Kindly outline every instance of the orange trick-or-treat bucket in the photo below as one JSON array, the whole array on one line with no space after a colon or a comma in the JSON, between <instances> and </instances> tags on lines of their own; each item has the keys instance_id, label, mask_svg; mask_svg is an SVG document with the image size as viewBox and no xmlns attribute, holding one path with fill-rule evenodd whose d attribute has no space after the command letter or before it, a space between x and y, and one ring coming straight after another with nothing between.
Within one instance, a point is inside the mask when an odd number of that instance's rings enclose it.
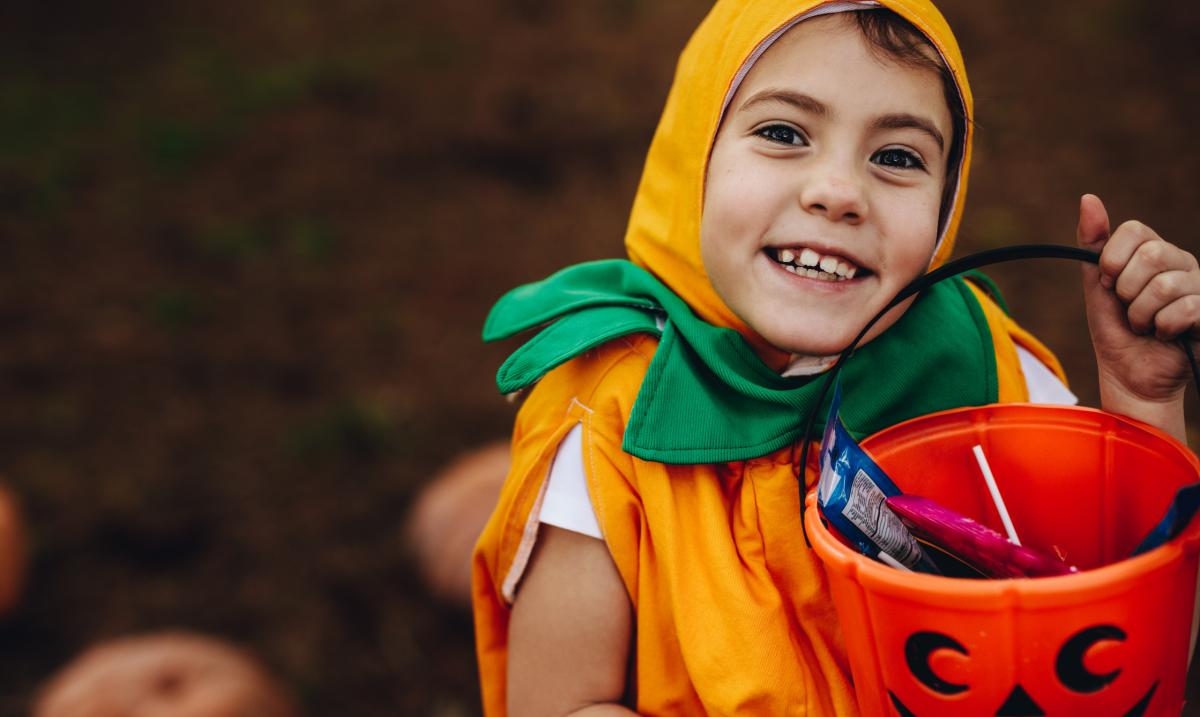
<instances>
[{"instance_id":1,"label":"orange trick-or-treat bucket","mask_svg":"<svg viewBox=\"0 0 1200 717\"><path fill-rule=\"evenodd\" d=\"M904 492L927 497L1004 533L1001 521L971 450L981 444L1022 543L1059 556L1081 570L1071 575L1030 579L974 580L903 572L873 560L844 545L822 524L814 493L810 493L805 519L808 536L825 566L844 636L862 714L928 717L936 715L1178 715L1182 708L1188 662L1196 640L1200 518L1163 546L1132 558L1128 557L1165 514L1178 488L1200 480L1200 461L1182 444L1152 427L1099 410L1077 407L1007 404L953 410L916 418L871 436L861 444Z\"/></svg>"}]
</instances>

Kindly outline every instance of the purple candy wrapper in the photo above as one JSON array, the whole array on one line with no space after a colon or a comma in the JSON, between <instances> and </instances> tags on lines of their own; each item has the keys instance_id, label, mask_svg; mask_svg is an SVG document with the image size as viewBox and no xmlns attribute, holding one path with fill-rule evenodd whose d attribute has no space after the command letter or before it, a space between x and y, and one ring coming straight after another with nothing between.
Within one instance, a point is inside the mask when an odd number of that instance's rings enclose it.
<instances>
[{"instance_id":1,"label":"purple candy wrapper","mask_svg":"<svg viewBox=\"0 0 1200 717\"><path fill-rule=\"evenodd\" d=\"M1041 577L1069 574L1077 570L1057 559L1030 548L1013 544L1003 535L971 519L926 498L910 495L889 496L886 501L888 506L915 535L937 545L958 556L990 578Z\"/></svg>"}]
</instances>

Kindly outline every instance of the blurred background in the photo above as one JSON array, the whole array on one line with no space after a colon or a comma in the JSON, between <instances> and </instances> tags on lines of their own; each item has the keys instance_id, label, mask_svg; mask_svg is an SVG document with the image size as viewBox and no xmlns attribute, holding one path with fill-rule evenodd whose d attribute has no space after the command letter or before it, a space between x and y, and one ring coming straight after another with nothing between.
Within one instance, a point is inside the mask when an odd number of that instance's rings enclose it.
<instances>
[{"instance_id":1,"label":"blurred background","mask_svg":"<svg viewBox=\"0 0 1200 717\"><path fill-rule=\"evenodd\" d=\"M424 3L385 0L174 0L7 0L0 9L0 477L25 508L32 565L21 603L0 621L0 715L23 715L38 684L95 640L164 627L187 627L231 640L257 653L311 715L478 714L470 617L429 597L414 574L403 533L405 510L435 470L459 452L506 434L516 409L496 394L491 375L515 344L483 346L477 337L487 308L505 290L574 262L621 255L624 222L679 50L710 4L707 0L482 0ZM1072 243L1080 193L1099 193L1117 222L1136 216L1193 252L1200 251L1195 222L1200 187L1195 119L1200 109L1200 6L1180 0L1067 0L1034 6L994 0L942 0L965 52L977 99L978 141L958 254L1020 242ZM1095 374L1074 265L1025 264L994 271L1016 316L1059 352L1083 401L1095 403ZM1194 403L1189 410L1194 447L1200 435Z\"/></svg>"}]
</instances>

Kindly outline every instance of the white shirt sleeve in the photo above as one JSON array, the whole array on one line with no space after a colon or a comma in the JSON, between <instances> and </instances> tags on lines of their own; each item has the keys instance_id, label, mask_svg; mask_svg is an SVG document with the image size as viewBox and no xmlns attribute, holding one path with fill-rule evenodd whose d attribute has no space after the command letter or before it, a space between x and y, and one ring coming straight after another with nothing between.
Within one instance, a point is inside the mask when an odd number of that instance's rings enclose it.
<instances>
[{"instance_id":1,"label":"white shirt sleeve","mask_svg":"<svg viewBox=\"0 0 1200 717\"><path fill-rule=\"evenodd\" d=\"M1030 403L1069 405L1074 405L1078 403L1078 399L1062 382L1055 374L1030 352L1017 344L1017 353L1028 390Z\"/></svg>"},{"instance_id":2,"label":"white shirt sleeve","mask_svg":"<svg viewBox=\"0 0 1200 717\"><path fill-rule=\"evenodd\" d=\"M588 491L584 469L582 446L582 424L577 424L567 434L559 446L551 467L539 517L540 522L601 539L602 535Z\"/></svg>"}]
</instances>

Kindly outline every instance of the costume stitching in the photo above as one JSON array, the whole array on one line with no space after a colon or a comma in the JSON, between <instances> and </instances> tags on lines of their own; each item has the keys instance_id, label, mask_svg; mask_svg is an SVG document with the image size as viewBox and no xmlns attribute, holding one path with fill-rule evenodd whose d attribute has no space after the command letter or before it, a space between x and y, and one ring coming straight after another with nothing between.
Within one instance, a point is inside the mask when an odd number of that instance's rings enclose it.
<instances>
[{"instance_id":1,"label":"costume stitching","mask_svg":"<svg viewBox=\"0 0 1200 717\"><path fill-rule=\"evenodd\" d=\"M568 415L572 415L571 407L577 406L588 412L588 414L593 414L594 410L586 405L579 401L577 396L573 396L569 404L566 412Z\"/></svg>"},{"instance_id":2,"label":"costume stitching","mask_svg":"<svg viewBox=\"0 0 1200 717\"><path fill-rule=\"evenodd\" d=\"M514 601L516 588L524 572L536 541L540 522L540 512L548 483L548 468L547 475L542 477L537 497L526 520L516 552L502 583L501 592L503 598L511 605Z\"/></svg>"},{"instance_id":3,"label":"costume stitching","mask_svg":"<svg viewBox=\"0 0 1200 717\"><path fill-rule=\"evenodd\" d=\"M537 540L541 523L540 514L549 482L549 473L551 466L547 466L546 475L542 478L537 497L526 520L516 552L503 581L501 591L504 598L511 604L515 598L515 590L526 568ZM577 406L587 412L588 418L595 411L573 397L565 412L569 417L574 415L572 408ZM554 445L556 454L566 435L576 424L567 424L566 430ZM589 422L580 416L579 424L589 431Z\"/></svg>"},{"instance_id":4,"label":"costume stitching","mask_svg":"<svg viewBox=\"0 0 1200 717\"><path fill-rule=\"evenodd\" d=\"M588 491L588 497L595 513L602 537L607 549L604 508L603 501L596 501L591 498L592 483L596 474L594 441L591 431L591 421L593 410L576 401L574 402L588 411L588 415L580 421L584 433L582 437L587 449L587 466L588 470L585 476L585 485Z\"/></svg>"}]
</instances>

